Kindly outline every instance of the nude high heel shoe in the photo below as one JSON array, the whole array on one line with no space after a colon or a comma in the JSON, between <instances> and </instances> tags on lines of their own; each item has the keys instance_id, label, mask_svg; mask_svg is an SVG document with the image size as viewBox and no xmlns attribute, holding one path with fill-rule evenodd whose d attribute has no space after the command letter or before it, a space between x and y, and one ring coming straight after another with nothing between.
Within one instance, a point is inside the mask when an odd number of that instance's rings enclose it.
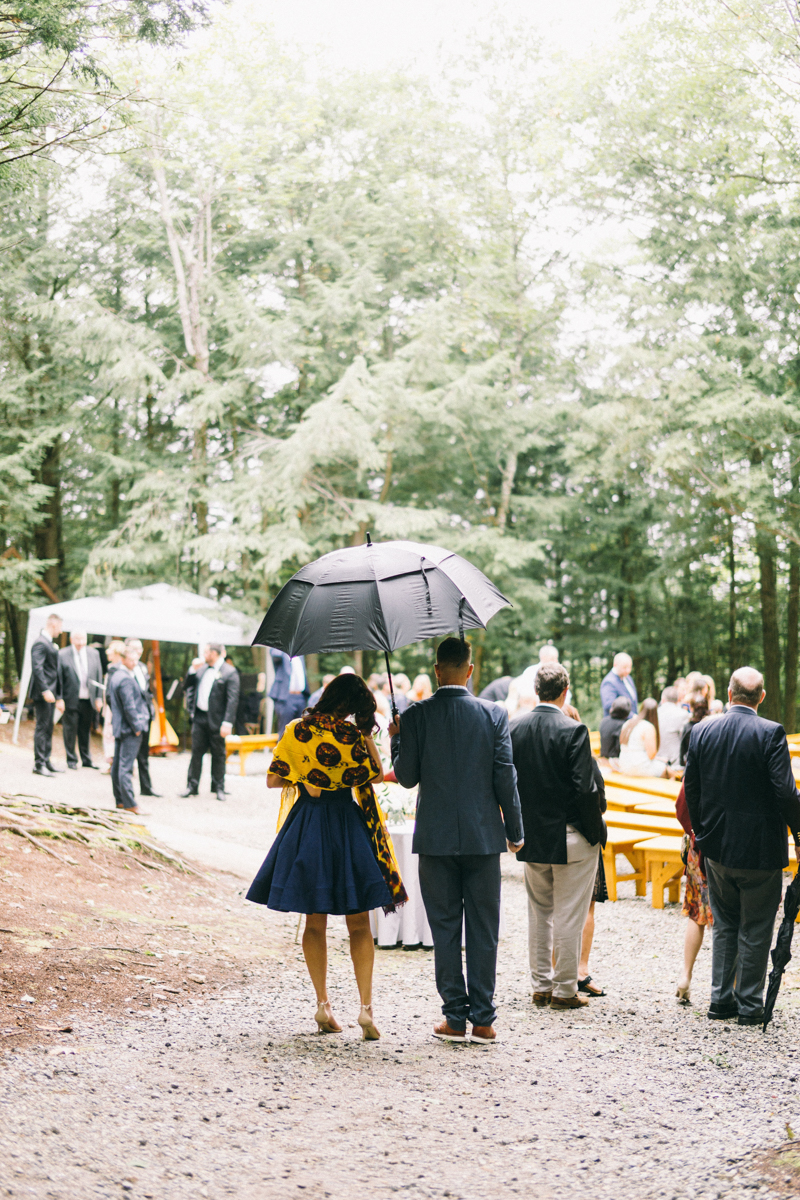
<instances>
[{"instance_id":1,"label":"nude high heel shoe","mask_svg":"<svg viewBox=\"0 0 800 1200\"><path fill-rule=\"evenodd\" d=\"M319 1003L315 1018L320 1033L332 1033L341 1032L341 1028L338 1024L333 1016L329 1000Z\"/></svg>"},{"instance_id":2,"label":"nude high heel shoe","mask_svg":"<svg viewBox=\"0 0 800 1200\"><path fill-rule=\"evenodd\" d=\"M374 1023L372 1012L372 1005L367 1006L362 1005L360 1013L358 1017L358 1024L362 1027L362 1040L378 1040L381 1035Z\"/></svg>"}]
</instances>

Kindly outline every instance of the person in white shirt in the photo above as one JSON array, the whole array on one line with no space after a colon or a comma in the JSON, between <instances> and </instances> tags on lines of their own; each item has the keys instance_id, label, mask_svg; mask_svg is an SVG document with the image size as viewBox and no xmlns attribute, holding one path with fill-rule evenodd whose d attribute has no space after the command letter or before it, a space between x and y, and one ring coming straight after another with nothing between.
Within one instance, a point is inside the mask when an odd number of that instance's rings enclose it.
<instances>
[{"instance_id":1,"label":"person in white shirt","mask_svg":"<svg viewBox=\"0 0 800 1200\"><path fill-rule=\"evenodd\" d=\"M195 659L184 681L187 705L192 722L192 751L184 797L197 796L204 754L211 753L212 790L220 801L225 800L225 738L231 734L237 713L240 685L240 678L237 670L225 662L225 647L212 642L204 648L203 660Z\"/></svg>"},{"instance_id":2,"label":"person in white shirt","mask_svg":"<svg viewBox=\"0 0 800 1200\"><path fill-rule=\"evenodd\" d=\"M681 706L677 688L673 686L664 689L661 695L661 702L657 711L659 738L659 746L657 757L673 767L679 766L681 737L690 714Z\"/></svg>"},{"instance_id":3,"label":"person in white shirt","mask_svg":"<svg viewBox=\"0 0 800 1200\"><path fill-rule=\"evenodd\" d=\"M81 766L93 769L100 769L92 761L90 749L90 737L94 712L101 712L103 705L103 671L98 651L93 647L87 647L87 634L81 630L73 630L70 635L70 646L59 650L59 674L61 695L64 705L62 724L62 732L68 768L75 771ZM80 764L75 749L76 735Z\"/></svg>"}]
</instances>

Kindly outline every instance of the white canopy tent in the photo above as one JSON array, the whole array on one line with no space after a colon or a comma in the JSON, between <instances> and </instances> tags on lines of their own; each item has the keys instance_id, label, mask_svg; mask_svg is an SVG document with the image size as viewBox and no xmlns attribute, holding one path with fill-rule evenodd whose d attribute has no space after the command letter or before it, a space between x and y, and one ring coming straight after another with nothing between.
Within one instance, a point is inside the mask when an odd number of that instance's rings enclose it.
<instances>
[{"instance_id":1,"label":"white canopy tent","mask_svg":"<svg viewBox=\"0 0 800 1200\"><path fill-rule=\"evenodd\" d=\"M226 605L209 598L162 583L119 592L103 597L87 597L32 609L29 616L13 739L17 743L21 716L31 677L31 648L51 613L58 613L62 617L64 631L82 630L95 635L125 637L196 644L199 648L211 641L230 646L250 646L258 623ZM271 659L267 654L267 673L271 673Z\"/></svg>"}]
</instances>

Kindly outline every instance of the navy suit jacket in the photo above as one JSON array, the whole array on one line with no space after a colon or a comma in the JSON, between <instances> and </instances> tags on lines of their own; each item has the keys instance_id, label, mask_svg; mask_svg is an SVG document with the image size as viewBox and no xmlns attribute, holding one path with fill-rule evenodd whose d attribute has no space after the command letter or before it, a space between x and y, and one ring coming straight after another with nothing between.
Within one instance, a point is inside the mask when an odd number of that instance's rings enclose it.
<instances>
[{"instance_id":1,"label":"navy suit jacket","mask_svg":"<svg viewBox=\"0 0 800 1200\"><path fill-rule=\"evenodd\" d=\"M148 705L138 684L125 668L121 668L113 673L113 683L109 690L107 697L111 706L113 733L115 738L137 733L142 734L149 728L151 718Z\"/></svg>"},{"instance_id":2,"label":"navy suit jacket","mask_svg":"<svg viewBox=\"0 0 800 1200\"><path fill-rule=\"evenodd\" d=\"M706 858L732 869L775 870L788 866L787 825L800 832L800 804L785 733L782 725L760 718L752 708L736 705L723 717L707 719L692 727L684 781L685 793L696 841Z\"/></svg>"},{"instance_id":3,"label":"navy suit jacket","mask_svg":"<svg viewBox=\"0 0 800 1200\"><path fill-rule=\"evenodd\" d=\"M52 691L56 699L60 698L59 653L58 648L47 635L44 631L34 642L31 649L31 663L32 669L30 689L31 700L35 702L41 700L44 691Z\"/></svg>"},{"instance_id":4,"label":"navy suit jacket","mask_svg":"<svg viewBox=\"0 0 800 1200\"><path fill-rule=\"evenodd\" d=\"M285 704L290 693L289 689L291 673L291 656L279 650L270 649L275 673L274 680L269 692L270 698L278 705ZM306 689L304 694L308 696L307 680L306 676ZM303 663L305 669L304 656L301 656Z\"/></svg>"},{"instance_id":5,"label":"navy suit jacket","mask_svg":"<svg viewBox=\"0 0 800 1200\"><path fill-rule=\"evenodd\" d=\"M608 715L612 704L617 697L624 697L631 701L631 715L635 715L638 711L638 695L635 684L631 676L629 677L633 690L632 696L624 681L612 670L602 680L600 688L600 694L604 717Z\"/></svg>"},{"instance_id":6,"label":"navy suit jacket","mask_svg":"<svg viewBox=\"0 0 800 1200\"><path fill-rule=\"evenodd\" d=\"M495 855L506 850L506 840L517 844L524 835L506 710L496 704L475 698L464 688L440 688L430 699L410 705L400 719L400 731L392 739L392 759L396 779L406 789L419 785L413 852L430 855Z\"/></svg>"}]
</instances>

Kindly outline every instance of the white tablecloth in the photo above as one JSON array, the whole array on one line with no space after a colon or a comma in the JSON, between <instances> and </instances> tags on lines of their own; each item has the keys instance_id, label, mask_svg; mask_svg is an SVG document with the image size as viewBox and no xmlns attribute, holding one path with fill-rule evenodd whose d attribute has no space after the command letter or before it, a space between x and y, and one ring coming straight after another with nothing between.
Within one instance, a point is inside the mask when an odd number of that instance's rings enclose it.
<instances>
[{"instance_id":1,"label":"white tablecloth","mask_svg":"<svg viewBox=\"0 0 800 1200\"><path fill-rule=\"evenodd\" d=\"M400 872L409 898L408 902L394 913L384 914L382 909L374 910L371 914L372 931L380 947L394 947L398 945L432 948L433 942L420 890L418 870L418 856L412 853L411 848L415 822L409 819L402 825L389 825L388 829L391 835Z\"/></svg>"}]
</instances>

